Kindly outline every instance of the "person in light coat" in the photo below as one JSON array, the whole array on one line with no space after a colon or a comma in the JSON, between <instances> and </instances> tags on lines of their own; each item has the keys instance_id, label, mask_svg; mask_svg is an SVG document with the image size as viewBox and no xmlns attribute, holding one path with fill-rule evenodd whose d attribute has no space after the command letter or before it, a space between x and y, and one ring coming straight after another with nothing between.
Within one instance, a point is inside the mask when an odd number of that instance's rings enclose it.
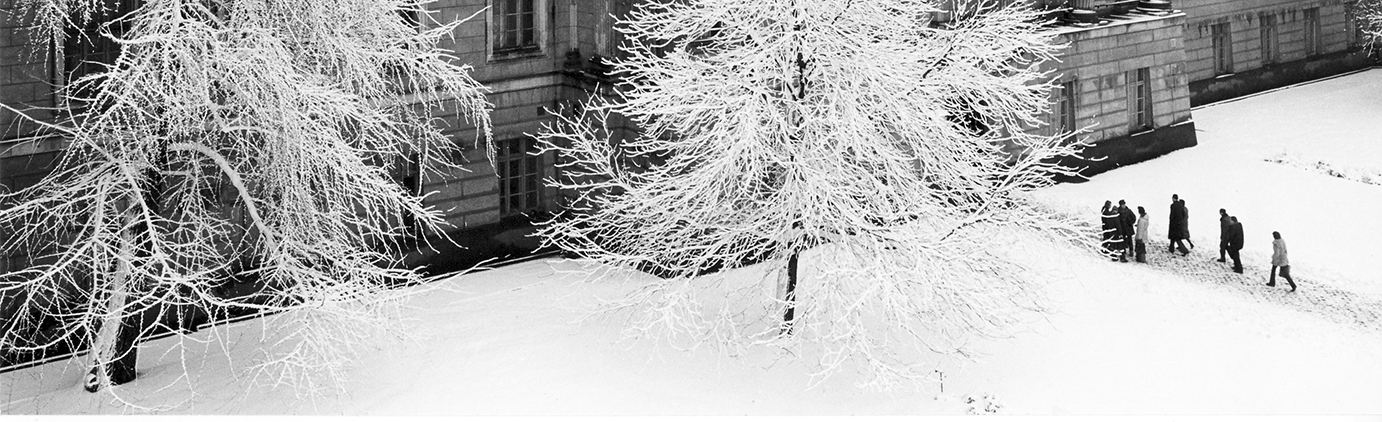
<instances>
[{"instance_id":1,"label":"person in light coat","mask_svg":"<svg viewBox=\"0 0 1382 422\"><path fill-rule=\"evenodd\" d=\"M1150 218L1148 218L1146 211L1143 206L1138 206L1138 218L1136 223L1135 246L1135 258L1138 263L1146 263L1146 243L1149 239L1149 230Z\"/></svg>"},{"instance_id":2,"label":"person in light coat","mask_svg":"<svg viewBox=\"0 0 1382 422\"><path fill-rule=\"evenodd\" d=\"M1290 264L1287 255L1287 250L1286 245L1279 232L1272 232L1273 239L1273 245L1272 266L1269 279L1267 286L1274 287L1279 267L1281 277L1287 281L1291 287L1291 292L1296 291L1297 287L1290 274Z\"/></svg>"}]
</instances>

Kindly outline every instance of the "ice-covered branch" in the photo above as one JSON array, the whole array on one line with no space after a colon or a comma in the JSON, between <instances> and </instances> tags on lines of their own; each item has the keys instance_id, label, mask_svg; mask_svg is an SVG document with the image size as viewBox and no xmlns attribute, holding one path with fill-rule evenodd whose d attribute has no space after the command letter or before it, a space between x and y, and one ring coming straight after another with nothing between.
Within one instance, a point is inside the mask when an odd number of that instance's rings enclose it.
<instances>
[{"instance_id":1,"label":"ice-covered branch","mask_svg":"<svg viewBox=\"0 0 1382 422\"><path fill-rule=\"evenodd\" d=\"M1357 26L1363 42L1368 49L1376 48L1378 42L1382 40L1382 1L1376 0L1353 0L1348 3L1352 17Z\"/></svg>"},{"instance_id":2,"label":"ice-covered branch","mask_svg":"<svg viewBox=\"0 0 1382 422\"><path fill-rule=\"evenodd\" d=\"M68 119L40 123L49 135L68 140L53 173L32 187L0 197L0 230L10 235L0 241L4 251L27 254L28 264L0 277L6 315L17 316L0 326L0 349L37 352L61 343L104 350L115 346L110 333L126 321L142 332L198 314L204 319L251 311L279 314L266 337L285 342L282 349L267 348L259 374L271 375L276 385L339 385L354 351L369 332L397 330L398 293L389 287L421 282L419 273L397 267L409 233L436 233L444 223L440 214L389 176L394 167L410 162L423 178L456 168L457 144L435 124L433 112L444 107L459 111L476 129L475 141L489 147L490 129L485 89L437 42L456 28L459 22L431 22L422 30L399 17L400 11L423 11L427 2L410 0L278 1L234 0L152 0L125 16L111 16L100 0L20 0L34 18L35 33L61 45L64 35L102 17L119 20L128 29L116 35L105 25L101 34L121 45L121 54L109 67L64 85ZM101 352L96 365L108 365L113 353ZM417 231L403 225L406 219L415 222Z\"/></svg>"},{"instance_id":3,"label":"ice-covered branch","mask_svg":"<svg viewBox=\"0 0 1382 422\"><path fill-rule=\"evenodd\" d=\"M945 25L927 24L936 3L908 0L847 1L650 1L619 23L628 40L614 70L625 78L617 96L596 97L535 135L562 158L562 178L551 183L574 194L572 211L545 224L544 240L603 266L639 268L665 277L610 305L631 315L632 332L701 342L800 343L819 348L820 378L858 361L874 376L866 384L880 386L932 373L917 368L919 351L964 355L975 337L1001 335L1040 307L1040 281L1004 252L1012 242L1090 245L1088 229L1037 207L1025 193L1052 184L1051 176L1075 171L1055 164L1056 158L1077 153L1082 143L1022 130L1043 124L1038 118L1048 107L1050 88L1038 66L1059 49L1041 29L1035 12L1024 7L961 2L957 19ZM750 261L785 267L788 288L722 291L733 282L705 273L742 266ZM638 134L626 140L617 136L623 126L637 127ZM802 261L800 277L789 262Z\"/></svg>"}]
</instances>

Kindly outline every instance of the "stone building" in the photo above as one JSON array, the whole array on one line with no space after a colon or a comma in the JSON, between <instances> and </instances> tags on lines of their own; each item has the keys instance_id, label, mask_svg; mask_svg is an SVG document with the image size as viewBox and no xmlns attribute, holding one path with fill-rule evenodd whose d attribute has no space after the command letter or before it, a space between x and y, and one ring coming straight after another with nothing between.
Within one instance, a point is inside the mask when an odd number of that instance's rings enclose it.
<instances>
[{"instance_id":1,"label":"stone building","mask_svg":"<svg viewBox=\"0 0 1382 422\"><path fill-rule=\"evenodd\" d=\"M447 221L457 230L450 237L467 249L449 249L418 258L442 269L464 267L481 257L529 254L538 246L536 240L525 236L530 230L530 216L558 211L558 192L542 185L544 179L554 176L555 168L551 154L535 156L536 142L524 134L535 133L552 118L547 111L587 99L601 82L607 82L601 60L614 54L621 36L613 29L614 17L629 11L634 0L442 0L431 4L443 19L463 18L487 7L484 13L459 27L454 40L444 39L440 47L454 51L460 62L474 66L474 78L490 89L489 99L495 108L491 114L496 162L491 166L482 150L467 142L475 135L464 119L452 115L446 119L457 140L466 146L464 172L423 178L422 192L437 192L427 198L427 204L443 210Z\"/></svg>"},{"instance_id":2,"label":"stone building","mask_svg":"<svg viewBox=\"0 0 1382 422\"><path fill-rule=\"evenodd\" d=\"M1186 57L1186 74L1190 77L1191 105L1196 106L1269 89L1367 67L1373 64L1358 46L1360 41L1355 23L1351 21L1345 2L1340 0L1202 0L1177 4L1187 15L1184 27L1184 45Z\"/></svg>"},{"instance_id":3,"label":"stone building","mask_svg":"<svg viewBox=\"0 0 1382 422\"><path fill-rule=\"evenodd\" d=\"M475 66L474 77L491 90L489 98L495 107L491 115L496 146L497 169L490 167L481 150L469 147L466 158L472 172L427 180L423 190L439 192L440 196L428 202L444 209L455 209L448 214L448 221L461 228L472 228L496 223L503 219L535 211L552 210L555 193L541 186L541 178L553 176L552 157L527 155L536 148L526 133L536 133L543 123L550 121L548 110L569 102L584 100L600 80L600 59L612 55L616 45L612 14L627 10L630 0L452 0L435 3L442 17L466 16L489 5L484 17L462 24L454 42L446 39L441 47L456 51L460 61ZM464 125L464 120L449 119L459 139L473 139L473 129Z\"/></svg>"},{"instance_id":4,"label":"stone building","mask_svg":"<svg viewBox=\"0 0 1382 422\"><path fill-rule=\"evenodd\" d=\"M1082 128L1094 145L1088 155L1107 159L1083 163L1092 174L1195 145L1192 106L1367 66L1371 63L1356 47L1357 37L1341 0L1207 0L1169 4L1164 1L1040 0L1036 3L1067 18L1051 28L1069 45L1060 62L1050 64L1059 77L1048 130ZM554 174L553 157L529 155L536 145L526 135L550 120L545 109L584 99L603 78L600 58L614 55L619 40L610 15L626 12L636 0L440 0L430 5L439 20L462 18L485 10L458 28L442 47L454 50L459 61L474 66L476 79L491 89L493 132L498 148L494 167L472 143L474 130L455 115L441 116L454 139L466 146L464 161L469 172L441 175L399 174L399 181L432 194L426 201L442 210L456 231L451 237L470 249L414 258L435 263L470 253L497 255L522 254L532 250L535 241L523 236L529 214L557 211L557 192L542 186L541 180ZM20 109L51 107L60 102L52 88L91 69L94 62L110 62L117 52L112 44L95 36L94 43L71 42L46 54L35 54L14 0L0 0L0 103ZM0 184L11 190L31 185L44 175L63 146L60 139L35 144L15 142L35 129L12 112L0 108ZM130 11L139 0L108 0L112 6Z\"/></svg>"},{"instance_id":5,"label":"stone building","mask_svg":"<svg viewBox=\"0 0 1382 422\"><path fill-rule=\"evenodd\" d=\"M1196 145L1194 123L1192 119L1183 35L1186 13L1168 8L1137 8L1136 1L1074 9L1089 12L1085 23L1069 19L1056 23L1052 29L1058 35L1057 40L1067 45L1058 62L1047 64L1057 77L1047 131L1068 132L1081 129L1080 137L1092 141L1094 146L1085 150L1086 156L1095 160L1073 163L1089 168L1082 174L1091 175L1119 166L1147 160L1174 150Z\"/></svg>"},{"instance_id":6,"label":"stone building","mask_svg":"<svg viewBox=\"0 0 1382 422\"><path fill-rule=\"evenodd\" d=\"M1076 0L1049 6L1058 22L1052 28L1068 46L1057 63L1049 63L1061 88L1054 90L1049 130L1085 129L1081 136L1093 143L1085 155L1099 160L1072 163L1087 167L1086 176L1145 160L1196 144L1192 107L1371 66L1375 63L1361 50L1355 26L1348 20L1346 6L1339 0L1308 0L1110 1Z\"/></svg>"}]
</instances>

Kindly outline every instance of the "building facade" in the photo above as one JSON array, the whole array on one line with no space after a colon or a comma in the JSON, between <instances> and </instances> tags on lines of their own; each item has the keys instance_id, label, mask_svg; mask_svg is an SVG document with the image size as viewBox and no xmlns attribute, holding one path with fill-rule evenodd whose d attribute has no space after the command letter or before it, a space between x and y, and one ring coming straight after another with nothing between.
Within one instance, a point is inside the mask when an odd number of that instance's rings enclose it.
<instances>
[{"instance_id":1,"label":"building facade","mask_svg":"<svg viewBox=\"0 0 1382 422\"><path fill-rule=\"evenodd\" d=\"M1084 152L1087 159L1069 160L1068 164L1084 167L1086 177L1124 165L1140 162L1196 144L1192 107L1371 66L1375 64L1362 49L1356 28L1347 16L1346 6L1338 0L1214 0L1193 2L1152 0L1112 1L1077 0L1052 6L1053 30L1068 47L1049 68L1057 77L1046 131L1082 130L1079 136L1093 145Z\"/></svg>"},{"instance_id":2,"label":"building facade","mask_svg":"<svg viewBox=\"0 0 1382 422\"><path fill-rule=\"evenodd\" d=\"M1084 129L1083 136L1094 143L1087 156L1104 159L1082 162L1089 175L1195 145L1192 106L1371 65L1357 47L1358 39L1341 0L1206 0L1194 2L1076 0L1041 3L1065 17L1052 28L1069 47L1051 68L1058 77L1048 130ZM531 216L560 210L559 194L541 182L556 173L552 155L532 155L537 146L529 136L551 120L547 110L584 100L604 78L600 59L616 54L620 35L613 29L614 17L628 11L637 0L441 0L429 4L437 20L446 21L473 16L440 46L453 51L459 62L474 66L473 76L491 90L493 135L497 149L493 166L473 141L476 132L462 116L442 113L441 122L465 151L461 161L468 172L426 175L404 174L401 181L429 193L427 204L439 208L458 235L450 236L476 253L505 255L528 253L537 243L522 235ZM60 103L53 89L72 76L92 71L91 63L111 61L118 50L97 37L85 44L75 42L43 52L30 45L24 16L19 16L16 2L0 0L0 101L16 109L40 110ZM29 186L46 174L63 146L60 140L37 143L17 142L37 129L8 109L0 109L0 184L11 190ZM420 262L468 252L452 251L416 257ZM135 8L139 0L109 0L114 8Z\"/></svg>"},{"instance_id":3,"label":"building facade","mask_svg":"<svg viewBox=\"0 0 1382 422\"><path fill-rule=\"evenodd\" d=\"M1053 133L1077 132L1076 136L1093 144L1085 150L1086 160L1070 160L1069 164L1087 168L1081 174L1089 176L1123 165L1144 161L1177 149L1194 146L1196 142L1190 102L1189 77L1186 71L1186 53L1183 45L1185 12L1170 9L1149 11L1111 5L1087 10L1094 12L1089 23L1075 23L1071 20L1057 22L1052 29L1057 35L1057 40L1067 46L1060 56L1060 60L1046 64L1057 78L1047 130Z\"/></svg>"},{"instance_id":4,"label":"building facade","mask_svg":"<svg viewBox=\"0 0 1382 422\"><path fill-rule=\"evenodd\" d=\"M630 0L451 0L434 3L441 18L465 17L487 7L487 11L460 26L454 40L444 40L440 47L454 51L460 62L475 66L474 77L491 90L489 97L495 108L491 116L496 150L496 169L485 158L485 152L469 144L465 158L469 172L437 176L424 181L423 192L439 192L427 202L446 211L447 221L459 228L477 228L530 213L554 211L556 192L542 186L541 179L554 176L553 157L529 155L537 149L529 134L538 132L542 125L551 121L548 111L586 98L601 78L600 61L615 52L617 35L613 30L613 15L628 11ZM474 128L466 125L464 119L447 118L457 140L474 139Z\"/></svg>"},{"instance_id":5,"label":"building facade","mask_svg":"<svg viewBox=\"0 0 1382 422\"><path fill-rule=\"evenodd\" d=\"M1343 0L1203 0L1176 3L1187 15L1184 27L1184 41L1191 92L1191 104L1196 106L1371 66L1372 62L1360 48L1361 39Z\"/></svg>"}]
</instances>

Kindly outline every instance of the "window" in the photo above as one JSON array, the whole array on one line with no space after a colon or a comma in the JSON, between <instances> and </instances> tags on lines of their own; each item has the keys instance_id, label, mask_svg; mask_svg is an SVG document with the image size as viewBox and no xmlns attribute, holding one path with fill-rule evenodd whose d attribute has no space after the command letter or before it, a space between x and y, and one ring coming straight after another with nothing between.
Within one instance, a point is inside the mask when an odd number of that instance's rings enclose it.
<instances>
[{"instance_id":1,"label":"window","mask_svg":"<svg viewBox=\"0 0 1382 422\"><path fill-rule=\"evenodd\" d=\"M499 142L500 151L496 158L500 182L500 208L501 216L510 216L536 210L540 207L541 177L541 156L537 155L538 151L536 140L529 138L523 138Z\"/></svg>"},{"instance_id":2,"label":"window","mask_svg":"<svg viewBox=\"0 0 1382 422\"><path fill-rule=\"evenodd\" d=\"M141 0L104 0L104 7L97 8L81 28L68 30L63 48L63 73L59 85L66 86L88 75L98 73L104 69L106 65L114 64L120 52L120 46L113 40L101 34L101 28L108 23L110 32L117 37L122 35L130 28L127 21L111 22L136 10L141 4ZM77 92L78 96L85 97L91 94L90 89Z\"/></svg>"},{"instance_id":3,"label":"window","mask_svg":"<svg viewBox=\"0 0 1382 422\"><path fill-rule=\"evenodd\" d=\"M418 153L414 152L404 157L396 158L389 169L391 178L403 188L410 195L421 195L422 186L420 182L421 158ZM422 235L421 226L413 214L406 212L401 212L401 225L408 235L416 237Z\"/></svg>"},{"instance_id":4,"label":"window","mask_svg":"<svg viewBox=\"0 0 1382 422\"><path fill-rule=\"evenodd\" d=\"M1309 8L1304 10L1304 45L1306 56L1309 57L1314 56L1320 53L1319 37L1320 31L1319 13L1319 8Z\"/></svg>"},{"instance_id":5,"label":"window","mask_svg":"<svg viewBox=\"0 0 1382 422\"><path fill-rule=\"evenodd\" d=\"M1212 24L1211 31L1214 65L1215 74L1218 75L1228 74L1233 72L1232 67L1232 43L1229 23Z\"/></svg>"},{"instance_id":6,"label":"window","mask_svg":"<svg viewBox=\"0 0 1382 422\"><path fill-rule=\"evenodd\" d=\"M1152 128L1152 106L1149 79L1149 68L1142 68L1127 72L1127 88L1130 131L1137 131Z\"/></svg>"},{"instance_id":7,"label":"window","mask_svg":"<svg viewBox=\"0 0 1382 422\"><path fill-rule=\"evenodd\" d=\"M1278 59L1277 55L1278 51L1277 45L1278 41L1277 32L1277 24L1275 15L1263 13L1259 15L1260 29L1261 55L1261 61L1263 65L1276 63Z\"/></svg>"},{"instance_id":8,"label":"window","mask_svg":"<svg viewBox=\"0 0 1382 422\"><path fill-rule=\"evenodd\" d=\"M1072 132L1076 129L1076 122L1075 109L1077 105L1076 100L1076 88L1077 84L1074 80L1059 84L1061 85L1055 89L1056 99L1054 110L1055 114L1055 120L1052 125L1056 132L1056 135Z\"/></svg>"},{"instance_id":9,"label":"window","mask_svg":"<svg viewBox=\"0 0 1382 422\"><path fill-rule=\"evenodd\" d=\"M538 0L493 0L493 21L491 25L493 29L493 52L497 54L504 53L534 51L538 49L537 30L537 14L536 9Z\"/></svg>"}]
</instances>

